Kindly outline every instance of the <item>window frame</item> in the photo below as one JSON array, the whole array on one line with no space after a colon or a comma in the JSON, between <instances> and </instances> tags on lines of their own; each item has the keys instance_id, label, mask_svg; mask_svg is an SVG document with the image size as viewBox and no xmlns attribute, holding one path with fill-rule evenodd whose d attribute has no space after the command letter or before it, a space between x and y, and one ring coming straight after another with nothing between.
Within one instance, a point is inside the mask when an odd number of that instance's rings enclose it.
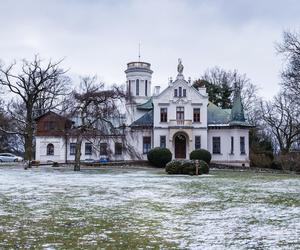
<instances>
[{"instance_id":1,"label":"window frame","mask_svg":"<svg viewBox=\"0 0 300 250\"><path fill-rule=\"evenodd\" d=\"M184 106L177 106L176 109L176 120L179 121L184 121L185 117L184 118L185 114L184 115L185 111Z\"/></svg>"},{"instance_id":2,"label":"window frame","mask_svg":"<svg viewBox=\"0 0 300 250\"><path fill-rule=\"evenodd\" d=\"M166 107L161 107L160 110L160 122L164 122L164 123L168 121L168 108ZM165 112L162 111L164 110Z\"/></svg>"},{"instance_id":3,"label":"window frame","mask_svg":"<svg viewBox=\"0 0 300 250\"><path fill-rule=\"evenodd\" d=\"M234 153L234 138L235 137L231 136L230 150L230 154L233 155Z\"/></svg>"},{"instance_id":4,"label":"window frame","mask_svg":"<svg viewBox=\"0 0 300 250\"><path fill-rule=\"evenodd\" d=\"M143 136L143 154L147 154L151 149L151 136Z\"/></svg>"},{"instance_id":5,"label":"window frame","mask_svg":"<svg viewBox=\"0 0 300 250\"><path fill-rule=\"evenodd\" d=\"M219 136L215 136L213 137L212 138L212 150L213 154L221 154L221 137ZM219 147L216 147L216 143L218 143L217 146ZM217 140L219 141L216 141Z\"/></svg>"},{"instance_id":6,"label":"window frame","mask_svg":"<svg viewBox=\"0 0 300 250\"><path fill-rule=\"evenodd\" d=\"M241 155L245 155L246 154L246 150L245 137L244 136L240 136L240 153Z\"/></svg>"},{"instance_id":7,"label":"window frame","mask_svg":"<svg viewBox=\"0 0 300 250\"><path fill-rule=\"evenodd\" d=\"M92 155L92 143L88 142L86 142L85 145L85 155ZM86 149L90 146L90 153L89 150Z\"/></svg>"},{"instance_id":8,"label":"window frame","mask_svg":"<svg viewBox=\"0 0 300 250\"><path fill-rule=\"evenodd\" d=\"M114 150L115 154L116 155L122 155L123 153L123 143L121 142L115 142L115 152Z\"/></svg>"},{"instance_id":9,"label":"window frame","mask_svg":"<svg viewBox=\"0 0 300 250\"><path fill-rule=\"evenodd\" d=\"M160 148L166 148L166 136L165 135L161 135L160 138Z\"/></svg>"},{"instance_id":10,"label":"window frame","mask_svg":"<svg viewBox=\"0 0 300 250\"><path fill-rule=\"evenodd\" d=\"M201 149L201 136L195 136L195 151L197 149Z\"/></svg>"},{"instance_id":11,"label":"window frame","mask_svg":"<svg viewBox=\"0 0 300 250\"><path fill-rule=\"evenodd\" d=\"M139 91L140 93L139 88L139 79L136 79L136 96L139 96Z\"/></svg>"},{"instance_id":12,"label":"window frame","mask_svg":"<svg viewBox=\"0 0 300 250\"><path fill-rule=\"evenodd\" d=\"M55 148L53 144L54 143L48 143L46 149L46 155L49 156L54 156L54 152Z\"/></svg>"},{"instance_id":13,"label":"window frame","mask_svg":"<svg viewBox=\"0 0 300 250\"><path fill-rule=\"evenodd\" d=\"M108 143L106 142L101 142L99 146L100 151L99 149L100 156L101 155L107 156L108 154Z\"/></svg>"},{"instance_id":14,"label":"window frame","mask_svg":"<svg viewBox=\"0 0 300 250\"><path fill-rule=\"evenodd\" d=\"M199 108L193 108L193 122L196 123L200 123L201 121L201 109ZM195 110L199 110L199 112L195 112Z\"/></svg>"},{"instance_id":15,"label":"window frame","mask_svg":"<svg viewBox=\"0 0 300 250\"><path fill-rule=\"evenodd\" d=\"M181 97L182 97L182 87L179 87L178 90L178 96Z\"/></svg>"},{"instance_id":16,"label":"window frame","mask_svg":"<svg viewBox=\"0 0 300 250\"><path fill-rule=\"evenodd\" d=\"M70 151L69 152L70 155L76 155L76 143L70 143L69 148ZM73 151L74 149L74 153Z\"/></svg>"}]
</instances>

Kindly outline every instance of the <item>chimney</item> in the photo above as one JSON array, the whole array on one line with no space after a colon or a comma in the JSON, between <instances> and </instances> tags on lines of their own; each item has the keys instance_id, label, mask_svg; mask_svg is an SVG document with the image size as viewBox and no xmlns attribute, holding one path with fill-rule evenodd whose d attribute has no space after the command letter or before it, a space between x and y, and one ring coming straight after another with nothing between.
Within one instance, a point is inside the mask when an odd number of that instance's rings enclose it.
<instances>
[{"instance_id":1,"label":"chimney","mask_svg":"<svg viewBox=\"0 0 300 250\"><path fill-rule=\"evenodd\" d=\"M171 85L173 81L172 77L170 77L169 80L169 85Z\"/></svg>"},{"instance_id":2,"label":"chimney","mask_svg":"<svg viewBox=\"0 0 300 250\"><path fill-rule=\"evenodd\" d=\"M160 91L160 86L155 86L154 93L155 96L159 95Z\"/></svg>"}]
</instances>

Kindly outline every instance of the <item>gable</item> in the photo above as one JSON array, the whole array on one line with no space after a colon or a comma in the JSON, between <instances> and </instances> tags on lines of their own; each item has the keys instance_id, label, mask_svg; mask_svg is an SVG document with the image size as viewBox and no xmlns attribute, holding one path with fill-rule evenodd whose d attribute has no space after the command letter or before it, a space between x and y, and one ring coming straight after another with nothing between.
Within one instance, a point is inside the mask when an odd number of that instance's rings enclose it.
<instances>
[{"instance_id":1,"label":"gable","mask_svg":"<svg viewBox=\"0 0 300 250\"><path fill-rule=\"evenodd\" d=\"M153 98L158 99L166 99L170 100L170 98L174 98L174 89L179 89L177 88L182 87L182 92L184 88L186 91L187 99L194 100L199 98L202 99L208 99L208 96L201 93L187 82L183 79L177 79L166 88L158 95L157 96L153 96ZM175 98L179 98L181 97L176 96ZM182 98L186 98L184 97L182 96Z\"/></svg>"}]
</instances>

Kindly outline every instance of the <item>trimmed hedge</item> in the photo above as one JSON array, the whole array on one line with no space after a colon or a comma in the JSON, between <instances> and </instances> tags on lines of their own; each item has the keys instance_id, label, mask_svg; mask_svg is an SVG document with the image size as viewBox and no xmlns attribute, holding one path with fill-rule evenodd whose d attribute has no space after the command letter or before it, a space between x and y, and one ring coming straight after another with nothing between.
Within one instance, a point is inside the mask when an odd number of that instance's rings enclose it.
<instances>
[{"instance_id":1,"label":"trimmed hedge","mask_svg":"<svg viewBox=\"0 0 300 250\"><path fill-rule=\"evenodd\" d=\"M190 159L193 160L200 160L204 161L208 164L210 164L211 159L212 157L210 152L204 149L196 149L198 150L193 150L190 154Z\"/></svg>"},{"instance_id":2,"label":"trimmed hedge","mask_svg":"<svg viewBox=\"0 0 300 250\"><path fill-rule=\"evenodd\" d=\"M150 150L147 155L147 158L151 165L152 165L156 167L164 168L166 165L166 164L172 160L172 154L170 150L166 148L164 148L157 147Z\"/></svg>"},{"instance_id":3,"label":"trimmed hedge","mask_svg":"<svg viewBox=\"0 0 300 250\"><path fill-rule=\"evenodd\" d=\"M169 174L180 174L195 175L196 173L196 168L195 161L191 160L173 160L166 165L166 172ZM208 174L209 172L209 165L204 161L200 160L199 163L199 175L202 174Z\"/></svg>"}]
</instances>

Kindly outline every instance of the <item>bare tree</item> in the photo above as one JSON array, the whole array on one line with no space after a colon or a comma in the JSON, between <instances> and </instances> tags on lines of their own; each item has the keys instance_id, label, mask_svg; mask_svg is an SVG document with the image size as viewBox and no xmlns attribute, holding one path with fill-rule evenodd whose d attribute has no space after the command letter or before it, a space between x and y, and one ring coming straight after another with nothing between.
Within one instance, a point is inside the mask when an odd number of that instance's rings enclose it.
<instances>
[{"instance_id":1,"label":"bare tree","mask_svg":"<svg viewBox=\"0 0 300 250\"><path fill-rule=\"evenodd\" d=\"M259 107L258 89L245 74L241 74L236 70L231 71L227 71L217 66L212 68L205 71L200 80L198 80L194 83L194 87L198 88L197 87L205 85L209 96L209 100L218 106L225 108L231 108L234 94L234 88L239 88L241 92L241 97L243 104L244 109L246 113L248 120L253 124L257 124L257 119L256 114Z\"/></svg>"},{"instance_id":2,"label":"bare tree","mask_svg":"<svg viewBox=\"0 0 300 250\"><path fill-rule=\"evenodd\" d=\"M77 121L72 132L75 134L76 140L76 147L75 158L74 171L80 171L81 150L81 146L84 139L91 142L96 139L97 140L107 137L108 135L112 135L112 138L121 138L123 143L125 140L124 129L117 126L114 122L115 120L120 118L121 112L119 106L126 97L126 93L121 87L113 86L109 89L105 89L103 83L97 83L96 76L92 77L84 77L81 79L80 90L78 91L74 90L72 94L72 103L70 103L70 116L74 119L75 117Z\"/></svg>"},{"instance_id":3,"label":"bare tree","mask_svg":"<svg viewBox=\"0 0 300 250\"><path fill-rule=\"evenodd\" d=\"M300 105L300 97L299 99L300 93L300 33L288 31L283 31L283 41L277 44L276 48L278 53L283 55L286 61L285 67L282 73L282 86L286 93L286 94L291 95L291 98Z\"/></svg>"},{"instance_id":4,"label":"bare tree","mask_svg":"<svg viewBox=\"0 0 300 250\"><path fill-rule=\"evenodd\" d=\"M276 96L272 102L261 102L261 112L262 118L266 126L276 139L280 150L283 154L289 152L293 144L296 143L299 138L300 130L300 109L299 105L294 102L289 96L283 92Z\"/></svg>"},{"instance_id":5,"label":"bare tree","mask_svg":"<svg viewBox=\"0 0 300 250\"><path fill-rule=\"evenodd\" d=\"M9 111L13 119L15 119L17 125L15 130L9 131L2 128L2 131L13 134L13 133L21 135L24 139L25 149L25 159L32 160L33 146L34 117L58 105L57 101L60 96L66 94L69 82L65 75L65 71L59 67L62 61L55 62L49 61L45 63L41 60L39 56L35 56L32 61L23 60L20 66L20 71L18 74L18 65L14 63L6 67L2 66L0 69L0 85L13 94L14 98L14 102L10 103Z\"/></svg>"}]
</instances>

